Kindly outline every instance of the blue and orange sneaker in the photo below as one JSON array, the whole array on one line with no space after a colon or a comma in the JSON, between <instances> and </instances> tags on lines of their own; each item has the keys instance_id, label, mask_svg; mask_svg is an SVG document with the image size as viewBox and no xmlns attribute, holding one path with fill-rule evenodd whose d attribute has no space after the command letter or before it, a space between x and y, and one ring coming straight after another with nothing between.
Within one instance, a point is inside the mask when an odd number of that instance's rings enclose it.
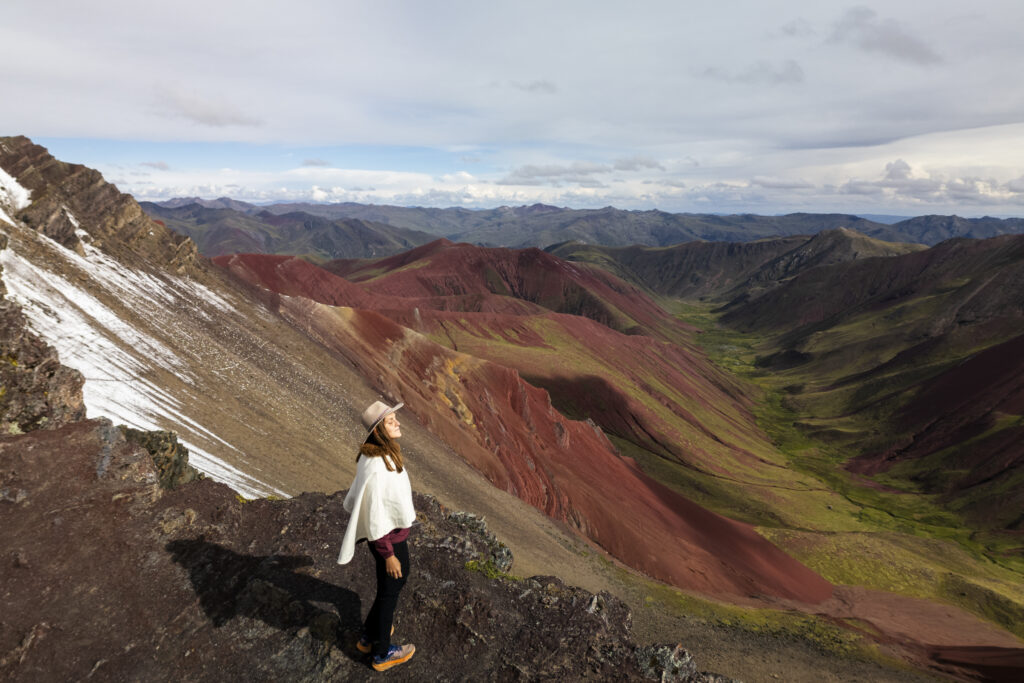
<instances>
[{"instance_id":1,"label":"blue and orange sneaker","mask_svg":"<svg viewBox=\"0 0 1024 683\"><path fill-rule=\"evenodd\" d=\"M372 647L372 642L368 638L365 631L360 637L356 644L356 647L358 651L364 654L370 654ZM391 635L394 635L394 625L391 626Z\"/></svg>"},{"instance_id":2,"label":"blue and orange sneaker","mask_svg":"<svg viewBox=\"0 0 1024 683\"><path fill-rule=\"evenodd\" d=\"M411 644L400 646L392 645L385 656L374 656L371 665L374 670L379 671L384 671L407 661L415 654L415 646Z\"/></svg>"}]
</instances>

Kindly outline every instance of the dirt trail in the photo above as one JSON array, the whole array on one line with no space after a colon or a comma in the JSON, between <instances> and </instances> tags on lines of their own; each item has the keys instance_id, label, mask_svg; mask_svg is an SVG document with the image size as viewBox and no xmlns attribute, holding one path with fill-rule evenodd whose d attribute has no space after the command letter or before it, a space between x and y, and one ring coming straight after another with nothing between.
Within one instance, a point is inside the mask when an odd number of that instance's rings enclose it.
<instances>
[{"instance_id":1,"label":"dirt trail","mask_svg":"<svg viewBox=\"0 0 1024 683\"><path fill-rule=\"evenodd\" d=\"M986 675L988 680L1024 680L1024 641L1005 630L953 605L877 591L857 586L841 586L836 589L832 599L818 606L820 615L868 627L875 639L902 652L907 659L922 665L931 665L954 675L974 671ZM1017 668L1017 674L1006 678L996 670Z\"/></svg>"}]
</instances>

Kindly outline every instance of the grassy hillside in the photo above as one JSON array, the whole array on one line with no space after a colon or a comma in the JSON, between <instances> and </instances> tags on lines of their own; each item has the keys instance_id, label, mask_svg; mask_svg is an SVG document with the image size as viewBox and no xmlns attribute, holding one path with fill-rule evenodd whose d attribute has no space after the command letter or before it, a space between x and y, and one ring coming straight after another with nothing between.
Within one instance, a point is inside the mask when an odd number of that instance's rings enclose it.
<instances>
[{"instance_id":1,"label":"grassy hillside","mask_svg":"<svg viewBox=\"0 0 1024 683\"><path fill-rule=\"evenodd\" d=\"M773 338L732 330L719 324L720 315L707 304L676 304L680 317L704 330L697 339L714 361L761 392L756 411L758 425L764 429L791 469L819 482L840 504L802 505L798 515L772 515L783 523L762 522L760 532L832 582L853 585L956 604L1024 638L1024 555L1018 532L995 530L964 513L964 507L914 481L921 471L938 471L951 452L945 449L927 459L900 463L886 474L870 478L848 470L849 461L863 453L863 444L893 439L885 430L900 404L894 400L880 404L863 397L876 394L878 380L867 370L875 357L859 347L846 356L848 366L838 362L781 367L764 361L779 354ZM1020 416L1004 416L993 429L997 432L1019 426ZM847 366L854 368L853 376L842 389L831 388ZM999 487L1013 487L1020 478L1019 468ZM851 339L837 331L836 353ZM951 445L953 453L972 444ZM920 375L937 372L926 364ZM992 490L979 498L991 499Z\"/></svg>"}]
</instances>

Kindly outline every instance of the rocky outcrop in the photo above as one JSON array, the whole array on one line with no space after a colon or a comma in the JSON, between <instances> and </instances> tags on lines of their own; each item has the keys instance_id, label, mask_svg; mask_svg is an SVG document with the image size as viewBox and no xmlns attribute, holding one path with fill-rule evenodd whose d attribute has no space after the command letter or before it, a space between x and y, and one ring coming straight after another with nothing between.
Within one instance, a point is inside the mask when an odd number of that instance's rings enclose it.
<instances>
[{"instance_id":1,"label":"rocky outcrop","mask_svg":"<svg viewBox=\"0 0 1024 683\"><path fill-rule=\"evenodd\" d=\"M122 432L127 440L144 448L151 456L157 469L160 483L163 488L171 489L202 477L201 473L189 465L187 448L179 442L176 433L165 431L143 431L121 426Z\"/></svg>"},{"instance_id":2,"label":"rocky outcrop","mask_svg":"<svg viewBox=\"0 0 1024 683\"><path fill-rule=\"evenodd\" d=\"M105 420L89 420L43 432L0 439L2 509L0 583L4 588L4 615L0 629L0 675L19 680L50 681L79 680L94 676L104 680L243 680L332 681L369 680L375 675L354 647L363 614L374 596L374 575L370 553L360 550L351 565L337 566L334 557L348 517L342 506L344 494L305 494L290 500L243 502L227 487L205 478L168 491L160 487L156 468L148 454ZM630 637L630 614L622 602L608 594L591 594L552 577L514 578L489 570L489 549L499 546L478 519L450 513L428 497L416 495L418 519L411 537L412 570L396 621L396 640L418 645L412 662L388 674L393 680L645 680L718 681L722 678L698 674L685 653L665 660L637 648Z\"/></svg>"},{"instance_id":3,"label":"rocky outcrop","mask_svg":"<svg viewBox=\"0 0 1024 683\"><path fill-rule=\"evenodd\" d=\"M75 370L60 365L56 351L28 329L20 307L6 297L6 290L0 281L0 434L16 434L39 429L53 429L85 417L85 408L81 392L83 381L81 374ZM7 238L0 233L0 250L7 247Z\"/></svg>"}]
</instances>

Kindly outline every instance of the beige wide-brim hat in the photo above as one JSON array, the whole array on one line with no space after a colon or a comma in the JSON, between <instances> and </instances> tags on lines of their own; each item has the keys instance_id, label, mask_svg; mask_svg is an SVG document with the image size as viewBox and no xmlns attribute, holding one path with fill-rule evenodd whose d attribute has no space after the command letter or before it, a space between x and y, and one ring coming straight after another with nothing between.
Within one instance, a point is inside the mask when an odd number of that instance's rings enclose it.
<instances>
[{"instance_id":1,"label":"beige wide-brim hat","mask_svg":"<svg viewBox=\"0 0 1024 683\"><path fill-rule=\"evenodd\" d=\"M363 411L361 418L363 424L367 431L367 438L380 421L389 415L395 412L405 405L402 401L391 407L380 401L376 401Z\"/></svg>"}]
</instances>

